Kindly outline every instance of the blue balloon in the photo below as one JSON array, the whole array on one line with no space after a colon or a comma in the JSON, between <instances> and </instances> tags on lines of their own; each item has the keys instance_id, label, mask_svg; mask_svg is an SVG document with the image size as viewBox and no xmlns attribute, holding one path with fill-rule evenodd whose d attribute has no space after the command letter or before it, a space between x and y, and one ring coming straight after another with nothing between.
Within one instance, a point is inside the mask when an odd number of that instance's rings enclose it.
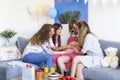
<instances>
[{"instance_id":1,"label":"blue balloon","mask_svg":"<svg viewBox=\"0 0 120 80\"><path fill-rule=\"evenodd\" d=\"M48 12L48 13L51 18L55 18L57 15L57 10L54 8L50 8Z\"/></svg>"}]
</instances>

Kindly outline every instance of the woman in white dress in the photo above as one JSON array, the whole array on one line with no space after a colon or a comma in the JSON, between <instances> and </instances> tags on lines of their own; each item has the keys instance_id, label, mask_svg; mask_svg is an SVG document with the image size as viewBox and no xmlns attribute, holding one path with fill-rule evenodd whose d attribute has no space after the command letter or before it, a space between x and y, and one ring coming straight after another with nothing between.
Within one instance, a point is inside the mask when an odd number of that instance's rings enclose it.
<instances>
[{"instance_id":1,"label":"woman in white dress","mask_svg":"<svg viewBox=\"0 0 120 80\"><path fill-rule=\"evenodd\" d=\"M79 47L77 48L77 52L81 53L82 54L86 54L86 56L78 56L74 57L73 61L72 62L71 72L70 76L73 77L75 77L75 74L77 78L81 80L85 80L84 79L82 71L86 66L86 68L93 67L101 67L100 61L101 61L102 58L103 60L103 53L100 46L99 42L96 36L91 32L88 24L84 21L80 21L79 23L78 21L78 26L79 42Z\"/></svg>"}]
</instances>

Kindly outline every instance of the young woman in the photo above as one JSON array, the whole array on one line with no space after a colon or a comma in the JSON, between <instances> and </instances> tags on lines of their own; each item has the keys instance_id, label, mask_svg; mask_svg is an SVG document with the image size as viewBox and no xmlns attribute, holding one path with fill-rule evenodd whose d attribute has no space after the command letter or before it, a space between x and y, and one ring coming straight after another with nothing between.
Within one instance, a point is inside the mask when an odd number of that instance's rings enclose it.
<instances>
[{"instance_id":1,"label":"young woman","mask_svg":"<svg viewBox=\"0 0 120 80\"><path fill-rule=\"evenodd\" d=\"M69 36L67 44L70 44L70 42L78 42L78 29L77 22L79 22L75 20L71 20L69 24L69 28L70 38Z\"/></svg>"},{"instance_id":2,"label":"young woman","mask_svg":"<svg viewBox=\"0 0 120 80\"><path fill-rule=\"evenodd\" d=\"M103 53L100 47L99 41L98 40L96 36L91 32L89 27L87 23L83 21L79 21L81 22L78 22L78 26L79 42L79 46L77 50L77 52L84 54L86 54L86 56L78 56L74 57L73 62L72 60L71 75L69 76L74 77L75 77L75 73L76 75L76 77L81 80L84 80L83 74L82 70L86 67L101 67L101 66L100 62L103 57Z\"/></svg>"},{"instance_id":3,"label":"young woman","mask_svg":"<svg viewBox=\"0 0 120 80\"><path fill-rule=\"evenodd\" d=\"M42 25L41 29L32 36L29 40L29 42L25 49L23 53L23 61L26 62L35 64L41 67L42 67L46 66L50 68L51 67L53 66L52 56L53 54L53 50L52 52L50 45L49 47L49 42L50 36L51 38L54 33L54 29L52 25L50 24L45 24L43 25Z\"/></svg>"},{"instance_id":4,"label":"young woman","mask_svg":"<svg viewBox=\"0 0 120 80\"><path fill-rule=\"evenodd\" d=\"M53 55L53 59L54 65L57 69L57 64L56 66L57 62L57 59L58 57L63 55L64 54L68 53L71 51L67 51L64 49L71 48L71 46L70 45L66 45L62 36L61 37L62 25L58 23L54 23L53 25L54 29L54 33L52 37L51 39L50 37L50 45L55 54Z\"/></svg>"},{"instance_id":5,"label":"young woman","mask_svg":"<svg viewBox=\"0 0 120 80\"><path fill-rule=\"evenodd\" d=\"M69 25L69 32L71 33L69 39L68 40L68 44L71 45L71 48L68 48L64 50L68 53L64 54L63 54L57 58L58 67L59 67L62 74L64 75L64 71L68 71L66 70L69 69L71 64L71 62L73 58L74 57L81 54L76 53L75 50L75 49L78 44L78 40L77 31L78 30L77 21L76 20L72 20Z\"/></svg>"},{"instance_id":6,"label":"young woman","mask_svg":"<svg viewBox=\"0 0 120 80\"><path fill-rule=\"evenodd\" d=\"M62 36L61 37L62 25L58 23L54 23L53 25L54 29L54 33L55 32L52 37L52 40L50 41L52 49L55 51L62 51L67 48L70 48L70 45L66 45L66 42L65 44L64 40Z\"/></svg>"}]
</instances>

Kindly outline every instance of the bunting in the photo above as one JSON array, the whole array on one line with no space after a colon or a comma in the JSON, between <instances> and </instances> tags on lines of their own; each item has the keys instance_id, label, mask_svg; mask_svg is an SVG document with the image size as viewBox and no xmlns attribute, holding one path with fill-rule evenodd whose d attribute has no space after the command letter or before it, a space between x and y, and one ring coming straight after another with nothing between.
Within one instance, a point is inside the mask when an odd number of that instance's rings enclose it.
<instances>
[{"instance_id":1,"label":"bunting","mask_svg":"<svg viewBox=\"0 0 120 80\"><path fill-rule=\"evenodd\" d=\"M111 0L101 0L102 5L104 6ZM114 6L118 5L118 0L112 0ZM89 0L93 2L92 3L94 6L96 4L98 0ZM84 4L88 3L88 0L84 0ZM78 2L80 0L75 0Z\"/></svg>"},{"instance_id":2,"label":"bunting","mask_svg":"<svg viewBox=\"0 0 120 80\"><path fill-rule=\"evenodd\" d=\"M116 6L118 1L119 0L111 0L113 1L113 5Z\"/></svg>"}]
</instances>

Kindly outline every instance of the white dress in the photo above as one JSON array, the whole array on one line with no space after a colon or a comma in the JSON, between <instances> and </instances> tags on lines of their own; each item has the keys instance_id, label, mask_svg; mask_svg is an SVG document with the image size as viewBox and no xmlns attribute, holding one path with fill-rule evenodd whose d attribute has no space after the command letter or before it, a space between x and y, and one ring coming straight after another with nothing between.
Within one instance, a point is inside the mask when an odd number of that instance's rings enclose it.
<instances>
[{"instance_id":1,"label":"white dress","mask_svg":"<svg viewBox=\"0 0 120 80\"><path fill-rule=\"evenodd\" d=\"M88 53L87 54L86 56L80 56L78 57L82 63L83 64L85 65L83 66L90 67L101 67L100 61L101 61L102 58L103 60L103 53L98 40L93 34L90 34L86 35L84 42L83 47L81 51L84 53Z\"/></svg>"}]
</instances>

